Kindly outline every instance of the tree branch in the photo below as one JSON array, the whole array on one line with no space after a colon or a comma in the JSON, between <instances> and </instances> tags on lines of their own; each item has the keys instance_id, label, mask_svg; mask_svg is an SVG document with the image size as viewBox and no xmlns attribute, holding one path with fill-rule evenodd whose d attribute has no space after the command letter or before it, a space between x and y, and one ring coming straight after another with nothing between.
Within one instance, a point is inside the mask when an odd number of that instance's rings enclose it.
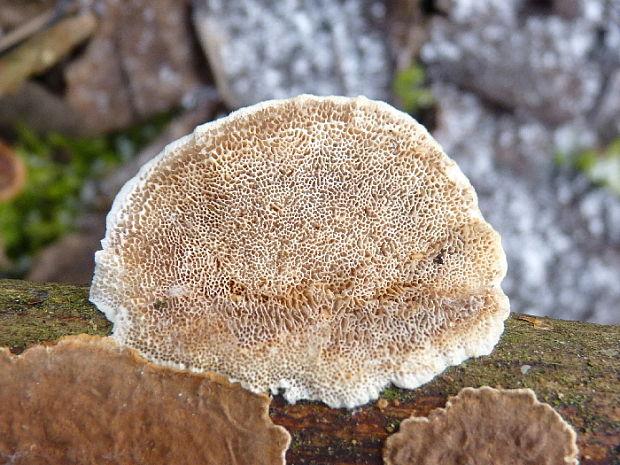
<instances>
[{"instance_id":1,"label":"tree branch","mask_svg":"<svg viewBox=\"0 0 620 465\"><path fill-rule=\"evenodd\" d=\"M581 452L580 462L584 465L619 465L620 406L620 327L531 317L513 313L506 323L506 331L491 356L470 360L458 367L452 367L423 387L413 390L404 390L391 387L382 392L381 401L353 410L331 409L318 402L302 402L288 406L281 396L275 396L270 409L273 421L287 428L292 436L291 447L287 454L287 464L381 464L381 450L386 436L397 430L399 422L411 415L425 416L434 408L443 407L448 396L455 395L462 387L487 385L505 388L532 387L540 400L550 403L578 431L578 442ZM17 353L34 343L52 341L63 335L85 333L104 336L111 332L111 324L88 301L88 288L61 284L45 284L11 280L0 280L0 346L8 346Z\"/></svg>"}]
</instances>

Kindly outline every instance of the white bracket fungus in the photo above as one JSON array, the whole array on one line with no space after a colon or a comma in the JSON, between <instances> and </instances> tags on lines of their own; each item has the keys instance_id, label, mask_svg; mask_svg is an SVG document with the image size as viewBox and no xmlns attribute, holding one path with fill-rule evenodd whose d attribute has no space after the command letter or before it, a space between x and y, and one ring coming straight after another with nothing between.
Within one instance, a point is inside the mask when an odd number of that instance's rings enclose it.
<instances>
[{"instance_id":1,"label":"white bracket fungus","mask_svg":"<svg viewBox=\"0 0 620 465\"><path fill-rule=\"evenodd\" d=\"M375 398L389 382L408 388L418 387L446 368L470 357L488 354L499 339L510 306L499 285L507 269L499 235L482 218L474 191L466 177L418 122L387 104L362 98L302 96L291 99L270 101L240 110L224 118L198 127L193 133L171 144L123 187L110 211L102 250L98 252L90 299L114 322L113 339L135 348L152 361L199 371L210 370L229 376L254 392L284 388L286 400L318 399L334 407L354 407Z\"/></svg>"}]
</instances>

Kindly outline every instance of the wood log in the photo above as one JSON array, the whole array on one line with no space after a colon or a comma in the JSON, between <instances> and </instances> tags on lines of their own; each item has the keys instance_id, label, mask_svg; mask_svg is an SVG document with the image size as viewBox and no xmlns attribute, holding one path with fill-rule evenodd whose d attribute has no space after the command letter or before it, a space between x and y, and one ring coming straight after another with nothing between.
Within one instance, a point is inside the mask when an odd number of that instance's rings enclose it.
<instances>
[{"instance_id":1,"label":"wood log","mask_svg":"<svg viewBox=\"0 0 620 465\"><path fill-rule=\"evenodd\" d=\"M291 446L287 454L287 463L335 465L356 464L381 464L382 444L388 435L397 430L400 422L411 415L426 416L432 409L444 406L447 398L467 386L479 387L485 385L506 388L532 388L539 399L552 405L577 431L581 465L620 465L620 327L534 317L513 313L507 321L505 334L491 355L470 360L457 367L451 367L431 382L413 391L388 387L377 401L353 410L331 409L321 403L304 401L289 406L280 395L274 397L270 410L273 421L287 428L292 436ZM111 325L99 311L88 302L88 288L63 284L37 283L12 280L0 280L0 346L8 346L17 354L31 344L52 341L64 335L84 333L103 336L111 333Z\"/></svg>"}]
</instances>

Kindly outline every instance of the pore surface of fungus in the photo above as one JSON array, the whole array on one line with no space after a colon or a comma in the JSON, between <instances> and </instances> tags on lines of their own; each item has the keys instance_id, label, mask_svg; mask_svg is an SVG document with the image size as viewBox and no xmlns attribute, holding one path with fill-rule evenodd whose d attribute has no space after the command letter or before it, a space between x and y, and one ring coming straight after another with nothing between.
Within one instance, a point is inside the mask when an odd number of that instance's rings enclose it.
<instances>
[{"instance_id":1,"label":"pore surface of fungus","mask_svg":"<svg viewBox=\"0 0 620 465\"><path fill-rule=\"evenodd\" d=\"M534 392L529 389L499 390L488 387L476 388L465 388L447 402L446 408L433 410L428 417L413 417L402 422L398 433L394 434L387 439L384 451L384 464L389 465L458 465L465 464L488 465L506 464L521 465L577 465L576 432L547 404L538 402Z\"/></svg>"},{"instance_id":2,"label":"pore surface of fungus","mask_svg":"<svg viewBox=\"0 0 620 465\"><path fill-rule=\"evenodd\" d=\"M265 395L257 395L229 382L221 375L192 373L154 365L137 356L134 350L121 347L111 339L83 336L65 337L53 346L34 346L18 356L13 355L5 348L0 350L0 462L16 465L47 464L97 464L101 465L178 464L196 465L201 464L256 464L273 465L286 463L283 456L291 438L283 427L273 425L268 415L269 398Z\"/></svg>"},{"instance_id":3,"label":"pore surface of fungus","mask_svg":"<svg viewBox=\"0 0 620 465\"><path fill-rule=\"evenodd\" d=\"M509 304L499 285L507 269L499 235L482 219L473 187L422 126L407 115L386 104L362 98L303 96L287 100L274 100L243 109L223 119L200 126L193 133L168 146L122 188L109 214L106 234L97 258L90 299L115 323L113 338L137 349L152 361L228 375L253 391L284 389L287 400L319 399L334 407L359 405L375 397L390 382L409 389L421 385L449 365L490 352L500 336Z\"/></svg>"}]
</instances>

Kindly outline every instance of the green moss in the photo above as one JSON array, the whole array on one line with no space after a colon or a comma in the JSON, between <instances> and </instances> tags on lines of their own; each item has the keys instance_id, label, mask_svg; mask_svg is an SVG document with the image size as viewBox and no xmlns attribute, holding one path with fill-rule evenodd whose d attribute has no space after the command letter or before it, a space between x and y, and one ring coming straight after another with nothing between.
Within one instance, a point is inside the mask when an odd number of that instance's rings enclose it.
<instances>
[{"instance_id":1,"label":"green moss","mask_svg":"<svg viewBox=\"0 0 620 465\"><path fill-rule=\"evenodd\" d=\"M383 390L381 394L381 398L383 398L387 400L395 400L393 399L402 400L398 397L402 394L403 390L398 389L394 387L388 387Z\"/></svg>"},{"instance_id":2,"label":"green moss","mask_svg":"<svg viewBox=\"0 0 620 465\"><path fill-rule=\"evenodd\" d=\"M400 426L401 420L392 420L394 421L390 421L385 427L385 431L390 434L398 430L399 426Z\"/></svg>"},{"instance_id":3,"label":"green moss","mask_svg":"<svg viewBox=\"0 0 620 465\"><path fill-rule=\"evenodd\" d=\"M105 336L111 333L111 325L104 315L88 302L88 288L48 283L41 284L12 280L0 280L1 291L0 299L0 346L8 346L13 352L20 352L30 345L38 342L53 341L65 335L82 333Z\"/></svg>"},{"instance_id":4,"label":"green moss","mask_svg":"<svg viewBox=\"0 0 620 465\"><path fill-rule=\"evenodd\" d=\"M538 397L562 412L570 412L583 418L588 428L602 428L608 421L599 415L593 416L589 414L599 403L608 401L609 393L618 391L618 378L612 374L620 372L617 361L608 364L608 359L596 355L617 349L620 344L620 327L607 327L604 333L601 326L587 323L542 319L550 329L535 329L532 323L514 317L507 319L505 332L491 356L471 359L458 366L449 368L431 383L415 390L405 390L389 386L380 396L389 400L398 400L402 403L411 402L421 396L454 396L461 388L469 386L476 387L486 385L505 388L531 388L537 393ZM530 365L531 369L524 374L521 370L522 365ZM390 423L386 428L392 428Z\"/></svg>"},{"instance_id":5,"label":"green moss","mask_svg":"<svg viewBox=\"0 0 620 465\"><path fill-rule=\"evenodd\" d=\"M28 270L32 258L41 248L74 229L76 217L83 211L86 201L84 191L89 182L107 173L120 163L132 158L137 151L161 132L170 115L162 115L147 122L107 136L88 138L75 138L56 133L44 135L37 134L25 126L17 125L16 130L18 137L14 147L15 152L23 161L27 170L26 186L19 196L8 202L0 203L0 243L11 263L0 265L0 277L20 277Z\"/></svg>"},{"instance_id":6,"label":"green moss","mask_svg":"<svg viewBox=\"0 0 620 465\"><path fill-rule=\"evenodd\" d=\"M398 73L395 77L393 83L393 92L400 102L400 105L403 110L415 116L419 116L420 112L429 109L434 105L435 101L431 92L425 85L426 79L424 69L417 63L413 63L410 67Z\"/></svg>"},{"instance_id":7,"label":"green moss","mask_svg":"<svg viewBox=\"0 0 620 465\"><path fill-rule=\"evenodd\" d=\"M592 148L580 150L575 150L571 152L558 152L555 156L555 162L560 166L569 166L582 172L594 183L609 189L620 197L620 135L606 146L599 148Z\"/></svg>"},{"instance_id":8,"label":"green moss","mask_svg":"<svg viewBox=\"0 0 620 465\"><path fill-rule=\"evenodd\" d=\"M295 450L304 446L304 442L301 438L299 433L294 433L291 438L291 442L289 448L291 450Z\"/></svg>"}]
</instances>

